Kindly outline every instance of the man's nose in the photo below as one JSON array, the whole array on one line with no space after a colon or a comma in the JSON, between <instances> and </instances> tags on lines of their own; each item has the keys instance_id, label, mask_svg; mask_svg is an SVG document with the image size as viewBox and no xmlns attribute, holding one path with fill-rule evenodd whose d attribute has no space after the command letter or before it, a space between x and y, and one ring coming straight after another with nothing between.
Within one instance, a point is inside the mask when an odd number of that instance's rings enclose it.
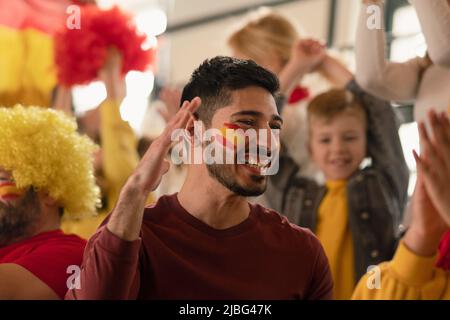
<instances>
[{"instance_id":1,"label":"man's nose","mask_svg":"<svg viewBox=\"0 0 450 320\"><path fill-rule=\"evenodd\" d=\"M334 152L340 152L344 151L345 147L345 143L340 139L334 139L331 145L331 150Z\"/></svg>"}]
</instances>

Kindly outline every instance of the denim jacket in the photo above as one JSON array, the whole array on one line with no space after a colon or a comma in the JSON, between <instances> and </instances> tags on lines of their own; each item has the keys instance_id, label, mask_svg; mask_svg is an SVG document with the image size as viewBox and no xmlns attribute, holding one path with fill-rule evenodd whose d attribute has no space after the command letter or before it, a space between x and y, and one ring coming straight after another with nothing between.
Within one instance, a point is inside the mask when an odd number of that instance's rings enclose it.
<instances>
[{"instance_id":1,"label":"denim jacket","mask_svg":"<svg viewBox=\"0 0 450 320\"><path fill-rule=\"evenodd\" d=\"M360 98L368 116L368 128L367 151L371 161L370 165L357 171L349 178L347 186L348 192L349 225L352 234L355 260L355 283L366 272L368 267L392 259L400 234L399 228L407 198L407 190L409 178L409 172L404 156L398 133L399 123L392 106L387 102L376 98L363 91L354 80L347 85L347 89ZM314 181L297 175L298 167L285 151L281 151L278 174L270 177L266 193L266 199L271 207L287 216L291 222L310 229L315 232L319 206L327 191L325 186L320 186Z\"/></svg>"}]
</instances>

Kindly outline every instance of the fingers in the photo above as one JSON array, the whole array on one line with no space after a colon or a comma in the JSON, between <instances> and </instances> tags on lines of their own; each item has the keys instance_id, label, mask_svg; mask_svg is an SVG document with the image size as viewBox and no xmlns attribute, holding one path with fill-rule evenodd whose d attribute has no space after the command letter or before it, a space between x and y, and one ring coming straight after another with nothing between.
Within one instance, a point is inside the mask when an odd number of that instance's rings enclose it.
<instances>
[{"instance_id":1,"label":"fingers","mask_svg":"<svg viewBox=\"0 0 450 320\"><path fill-rule=\"evenodd\" d=\"M421 155L422 153L422 159L428 164L435 168L438 167L437 169L442 170L442 166L443 164L440 158L438 150L432 142L428 134L424 123L422 121L419 125L419 132L420 142L422 150Z\"/></svg>"},{"instance_id":2,"label":"fingers","mask_svg":"<svg viewBox=\"0 0 450 320\"><path fill-rule=\"evenodd\" d=\"M169 125L165 128L170 131L177 129L182 129L186 128L196 120L194 114L197 109L201 106L201 100L198 96L191 101L184 101L180 109Z\"/></svg>"},{"instance_id":3,"label":"fingers","mask_svg":"<svg viewBox=\"0 0 450 320\"><path fill-rule=\"evenodd\" d=\"M449 148L450 142L450 120L448 115L444 112L442 112L441 115L441 123L444 129L444 132L447 145Z\"/></svg>"},{"instance_id":4,"label":"fingers","mask_svg":"<svg viewBox=\"0 0 450 320\"><path fill-rule=\"evenodd\" d=\"M186 107L187 111L188 111L192 113L196 112L197 110L200 106L201 105L201 101L200 97L195 97L192 101L188 103Z\"/></svg>"},{"instance_id":5,"label":"fingers","mask_svg":"<svg viewBox=\"0 0 450 320\"><path fill-rule=\"evenodd\" d=\"M450 161L450 122L448 114L445 112L443 112L438 115L436 115L436 122L439 123L438 137L437 138L436 143L439 144L439 148L441 152L441 154L444 160ZM450 169L450 167L447 168Z\"/></svg>"},{"instance_id":6,"label":"fingers","mask_svg":"<svg viewBox=\"0 0 450 320\"><path fill-rule=\"evenodd\" d=\"M306 52L311 53L318 53L323 51L325 47L325 45L321 42L315 39L305 39L301 41L301 46Z\"/></svg>"},{"instance_id":7,"label":"fingers","mask_svg":"<svg viewBox=\"0 0 450 320\"><path fill-rule=\"evenodd\" d=\"M431 110L428 115L428 117L430 122L433 135L432 137L432 141L436 148L438 146L443 146L447 144L447 139L445 129L445 124L444 124L442 119L442 115L438 116L434 110Z\"/></svg>"},{"instance_id":8,"label":"fingers","mask_svg":"<svg viewBox=\"0 0 450 320\"><path fill-rule=\"evenodd\" d=\"M445 112L438 115L433 109L428 114L428 116L432 134L431 137L427 136L424 136L424 142L427 149L427 157L430 156L430 161L433 166L438 166L440 170L450 170L450 144L448 136L450 130L449 125L448 117ZM423 125L421 129L421 134L425 135L427 133Z\"/></svg>"},{"instance_id":9,"label":"fingers","mask_svg":"<svg viewBox=\"0 0 450 320\"><path fill-rule=\"evenodd\" d=\"M166 123L170 120L170 116L168 112L165 108L159 107L158 106L157 111L166 122Z\"/></svg>"}]
</instances>

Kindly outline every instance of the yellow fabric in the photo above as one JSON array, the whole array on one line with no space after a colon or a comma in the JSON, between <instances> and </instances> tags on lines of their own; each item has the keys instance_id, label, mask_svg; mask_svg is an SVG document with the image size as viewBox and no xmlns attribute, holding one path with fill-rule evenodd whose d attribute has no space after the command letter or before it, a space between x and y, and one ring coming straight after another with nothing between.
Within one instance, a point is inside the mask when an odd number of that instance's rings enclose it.
<instances>
[{"instance_id":1,"label":"yellow fabric","mask_svg":"<svg viewBox=\"0 0 450 320\"><path fill-rule=\"evenodd\" d=\"M334 298L340 300L350 298L354 289L355 282L354 259L352 236L348 221L347 182L344 180L340 181L327 181L327 193L319 208L316 234L323 246L329 261L330 267L334 282Z\"/></svg>"},{"instance_id":2,"label":"yellow fabric","mask_svg":"<svg viewBox=\"0 0 450 320\"><path fill-rule=\"evenodd\" d=\"M65 221L63 224L63 230L67 233L74 233L87 239L94 234L98 227L108 214L114 207L119 197L120 191L128 178L136 167L139 161L139 156L137 152L137 139L132 129L127 122L123 121L120 114L120 103L112 100L107 99L100 105L101 123L100 127L103 157L103 172L108 185L107 206L97 216L77 221ZM151 194L146 202L149 204L153 202L153 198Z\"/></svg>"},{"instance_id":3,"label":"yellow fabric","mask_svg":"<svg viewBox=\"0 0 450 320\"><path fill-rule=\"evenodd\" d=\"M51 95L53 88L57 85L56 73L54 63L54 45L52 37L39 31L31 29L19 30L12 29L4 26L0 26L0 105L12 107L16 104L31 105L35 105L48 107L51 102Z\"/></svg>"},{"instance_id":4,"label":"yellow fabric","mask_svg":"<svg viewBox=\"0 0 450 320\"><path fill-rule=\"evenodd\" d=\"M362 277L355 290L352 299L365 300L436 300L441 299L450 300L450 272L446 272L435 267L436 260L436 256L430 257L422 257L415 254L411 251L401 242L392 261L383 263L379 265L379 271L381 276L379 289L374 288L369 284L373 283L375 274L367 274Z\"/></svg>"}]
</instances>

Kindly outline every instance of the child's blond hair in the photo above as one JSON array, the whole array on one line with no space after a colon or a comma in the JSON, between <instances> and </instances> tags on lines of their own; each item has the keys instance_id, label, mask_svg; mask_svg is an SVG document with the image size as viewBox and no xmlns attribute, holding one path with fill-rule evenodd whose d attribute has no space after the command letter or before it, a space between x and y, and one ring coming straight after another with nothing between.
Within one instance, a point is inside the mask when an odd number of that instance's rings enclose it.
<instances>
[{"instance_id":1,"label":"child's blond hair","mask_svg":"<svg viewBox=\"0 0 450 320\"><path fill-rule=\"evenodd\" d=\"M343 89L332 89L317 96L309 103L307 111L308 115L308 123L311 124L311 119L322 119L328 122L331 121L338 116L344 114L351 114L360 117L366 128L367 126L367 114L359 99L350 91Z\"/></svg>"},{"instance_id":2,"label":"child's blond hair","mask_svg":"<svg viewBox=\"0 0 450 320\"><path fill-rule=\"evenodd\" d=\"M284 65L290 59L292 47L299 36L295 27L284 17L266 8L263 8L251 14L248 20L244 25L230 35L228 43L231 48L238 50L253 60L261 61L270 53L274 54L281 59Z\"/></svg>"}]
</instances>

